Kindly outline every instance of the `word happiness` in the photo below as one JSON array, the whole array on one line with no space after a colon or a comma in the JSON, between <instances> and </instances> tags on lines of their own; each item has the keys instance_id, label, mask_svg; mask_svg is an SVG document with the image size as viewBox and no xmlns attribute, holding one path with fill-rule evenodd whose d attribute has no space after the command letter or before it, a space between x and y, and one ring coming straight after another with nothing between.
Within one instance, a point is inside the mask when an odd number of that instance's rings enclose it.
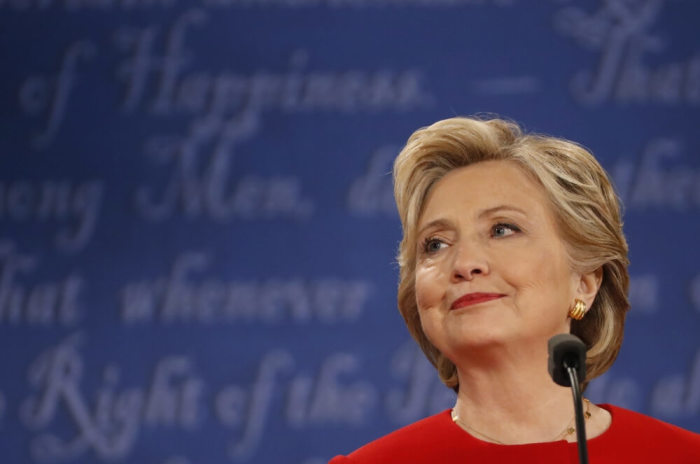
<instances>
[{"instance_id":1,"label":"word happiness","mask_svg":"<svg viewBox=\"0 0 700 464\"><path fill-rule=\"evenodd\" d=\"M317 110L349 112L395 109L399 111L429 106L434 98L423 88L422 75L418 70L399 71L387 69L372 71L356 69L338 72L309 69L309 53L301 49L293 54L288 64L280 69L261 70L248 74L226 70L215 73L191 69L192 53L186 46L188 36L203 30L211 18L203 9L192 9L178 16L162 41L156 28L135 29L127 27L116 32L116 46L129 57L117 67L117 76L125 85L124 110L146 109L150 114L165 116L183 114L220 120L248 113L258 115L264 111L275 110L286 112L307 112Z\"/></svg>"},{"instance_id":2,"label":"word happiness","mask_svg":"<svg viewBox=\"0 0 700 464\"><path fill-rule=\"evenodd\" d=\"M248 123L244 119L253 119L254 132L260 131L260 119L264 112L298 113L329 112L349 113L387 111L405 112L431 106L436 98L425 88L424 73L417 68L401 69L382 68L330 70L311 65L308 51L302 49L292 53L287 63L276 64L250 72L227 69L205 69L192 57L200 55L188 45L189 37L205 34L212 26L209 11L202 8L193 8L180 13L169 27L150 26L142 28L122 26L115 31L112 45L123 57L113 72L121 87L121 109L128 113L139 111L158 118L190 117L194 126L222 126L217 130L229 133ZM45 149L52 143L68 114L72 96L81 89L79 84L96 56L105 52L104 47L90 40L79 40L67 46L57 72L27 77L20 87L19 98L22 111L28 115L45 118L45 128L34 135L32 142L35 149ZM0 10L9 3L0 0ZM74 1L66 4L77 5L84 4Z\"/></svg>"}]
</instances>

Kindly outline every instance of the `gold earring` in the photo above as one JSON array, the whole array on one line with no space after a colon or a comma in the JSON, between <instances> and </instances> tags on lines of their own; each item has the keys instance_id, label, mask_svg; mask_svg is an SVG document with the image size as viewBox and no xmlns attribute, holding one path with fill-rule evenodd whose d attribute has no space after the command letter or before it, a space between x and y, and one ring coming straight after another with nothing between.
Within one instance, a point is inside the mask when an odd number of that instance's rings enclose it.
<instances>
[{"instance_id":1,"label":"gold earring","mask_svg":"<svg viewBox=\"0 0 700 464\"><path fill-rule=\"evenodd\" d=\"M570 309L568 314L572 319L577 320L582 320L586 312L586 306L585 302L579 299L575 299L573 308Z\"/></svg>"}]
</instances>

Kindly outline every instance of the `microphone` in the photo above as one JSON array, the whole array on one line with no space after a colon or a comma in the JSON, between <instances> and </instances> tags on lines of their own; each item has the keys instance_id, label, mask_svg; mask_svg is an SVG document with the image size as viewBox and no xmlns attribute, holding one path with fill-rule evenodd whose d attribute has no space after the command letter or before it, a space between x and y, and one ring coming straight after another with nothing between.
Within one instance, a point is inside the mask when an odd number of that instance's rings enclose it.
<instances>
[{"instance_id":1,"label":"microphone","mask_svg":"<svg viewBox=\"0 0 700 464\"><path fill-rule=\"evenodd\" d=\"M588 464L588 458L585 425L583 412L582 397L579 384L579 379L585 379L586 346L579 338L571 334L559 334L549 339L548 344L549 359L548 368L550 375L555 383L562 386L571 386L574 404L576 429L579 460L580 464Z\"/></svg>"},{"instance_id":2,"label":"microphone","mask_svg":"<svg viewBox=\"0 0 700 464\"><path fill-rule=\"evenodd\" d=\"M572 385L567 368L570 366L576 369L577 377L581 379L585 378L585 370L586 348L584 343L577 337L571 334L558 334L551 338L548 342L549 361L548 365L549 373L556 384L563 386L570 386Z\"/></svg>"}]
</instances>

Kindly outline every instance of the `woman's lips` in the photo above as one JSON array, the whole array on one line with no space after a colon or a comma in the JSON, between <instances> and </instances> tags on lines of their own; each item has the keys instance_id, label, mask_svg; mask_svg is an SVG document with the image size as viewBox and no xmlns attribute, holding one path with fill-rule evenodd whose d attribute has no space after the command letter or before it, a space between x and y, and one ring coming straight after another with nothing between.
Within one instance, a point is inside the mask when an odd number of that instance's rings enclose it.
<instances>
[{"instance_id":1,"label":"woman's lips","mask_svg":"<svg viewBox=\"0 0 700 464\"><path fill-rule=\"evenodd\" d=\"M450 308L452 310L461 308L492 300L500 298L506 295L495 293L470 293L464 295L453 302Z\"/></svg>"}]
</instances>

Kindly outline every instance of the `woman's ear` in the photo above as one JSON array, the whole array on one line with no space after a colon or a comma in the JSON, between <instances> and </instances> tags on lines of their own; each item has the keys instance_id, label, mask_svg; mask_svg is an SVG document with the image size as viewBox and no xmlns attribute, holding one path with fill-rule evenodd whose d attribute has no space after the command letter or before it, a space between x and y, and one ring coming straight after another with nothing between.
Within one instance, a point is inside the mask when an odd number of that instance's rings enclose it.
<instances>
[{"instance_id":1,"label":"woman's ear","mask_svg":"<svg viewBox=\"0 0 700 464\"><path fill-rule=\"evenodd\" d=\"M590 308L593 303L602 282L603 268L601 266L595 270L585 274L581 274L577 292L577 298L583 300L585 303L587 308Z\"/></svg>"}]
</instances>

